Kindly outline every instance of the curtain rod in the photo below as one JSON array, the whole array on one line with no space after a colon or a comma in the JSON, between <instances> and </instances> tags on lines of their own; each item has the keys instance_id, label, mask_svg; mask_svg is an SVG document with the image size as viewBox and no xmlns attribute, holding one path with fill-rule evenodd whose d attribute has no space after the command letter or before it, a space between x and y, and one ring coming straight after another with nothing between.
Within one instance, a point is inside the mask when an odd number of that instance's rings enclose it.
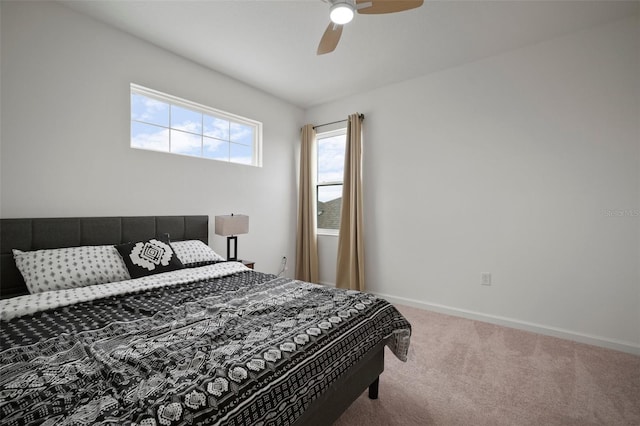
<instances>
[{"instance_id":1,"label":"curtain rod","mask_svg":"<svg viewBox=\"0 0 640 426\"><path fill-rule=\"evenodd\" d=\"M344 120L333 121L335 122L326 123L314 126L313 125L313 129L317 129L316 128L330 125L348 121L348 119L342 119ZM364 114L359 114L360 119L363 120L365 119Z\"/></svg>"}]
</instances>

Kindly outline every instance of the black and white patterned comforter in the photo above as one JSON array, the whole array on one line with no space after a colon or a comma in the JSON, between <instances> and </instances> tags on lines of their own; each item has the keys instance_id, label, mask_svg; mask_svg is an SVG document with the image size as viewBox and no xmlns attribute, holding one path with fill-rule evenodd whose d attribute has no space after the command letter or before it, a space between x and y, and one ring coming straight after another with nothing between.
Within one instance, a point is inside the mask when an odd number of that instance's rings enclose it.
<instances>
[{"instance_id":1,"label":"black and white patterned comforter","mask_svg":"<svg viewBox=\"0 0 640 426\"><path fill-rule=\"evenodd\" d=\"M23 309L26 302L2 301L3 317L0 328L0 424L13 425L36 424L53 425L124 424L145 426L182 424L277 425L293 423L316 397L368 351L384 339L398 358L406 360L411 326L391 304L370 294L332 288L269 275L226 264L197 268L187 280L182 272L176 280L156 276L164 285L149 284L148 290L136 280L119 283L120 294L98 291L96 298L82 295L75 304L73 293L55 299L52 309L40 299L41 310ZM217 278L202 278L203 273Z\"/></svg>"}]
</instances>

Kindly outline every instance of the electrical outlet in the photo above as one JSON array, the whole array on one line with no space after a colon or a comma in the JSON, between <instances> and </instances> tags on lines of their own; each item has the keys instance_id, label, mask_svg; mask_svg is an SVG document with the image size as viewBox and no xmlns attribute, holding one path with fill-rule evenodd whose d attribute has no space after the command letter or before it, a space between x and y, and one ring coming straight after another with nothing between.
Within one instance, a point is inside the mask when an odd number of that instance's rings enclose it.
<instances>
[{"instance_id":1,"label":"electrical outlet","mask_svg":"<svg viewBox=\"0 0 640 426\"><path fill-rule=\"evenodd\" d=\"M484 273L481 273L481 285L490 286L491 286L491 282L492 278L491 273L486 272L482 272Z\"/></svg>"}]
</instances>

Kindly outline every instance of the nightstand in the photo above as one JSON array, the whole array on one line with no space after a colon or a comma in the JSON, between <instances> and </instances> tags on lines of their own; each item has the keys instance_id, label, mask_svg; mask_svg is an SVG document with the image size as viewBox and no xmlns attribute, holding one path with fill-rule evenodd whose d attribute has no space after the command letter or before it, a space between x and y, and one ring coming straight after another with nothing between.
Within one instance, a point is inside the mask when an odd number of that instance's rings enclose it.
<instances>
[{"instance_id":1,"label":"nightstand","mask_svg":"<svg viewBox=\"0 0 640 426\"><path fill-rule=\"evenodd\" d=\"M246 260L242 260L241 262L247 267L251 269L254 269L254 261Z\"/></svg>"}]
</instances>

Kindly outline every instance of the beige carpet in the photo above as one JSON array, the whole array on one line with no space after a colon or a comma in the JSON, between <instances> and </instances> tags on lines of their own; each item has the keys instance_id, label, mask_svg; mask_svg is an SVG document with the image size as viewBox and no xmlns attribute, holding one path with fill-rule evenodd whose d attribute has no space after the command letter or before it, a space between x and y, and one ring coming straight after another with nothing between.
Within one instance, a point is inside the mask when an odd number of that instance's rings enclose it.
<instances>
[{"instance_id":1,"label":"beige carpet","mask_svg":"<svg viewBox=\"0 0 640 426\"><path fill-rule=\"evenodd\" d=\"M385 372L381 375L379 400L369 400L365 392L336 422L335 426L419 425L640 425L640 357L629 354L499 326L402 306L397 306L414 327L408 362L402 363L386 349Z\"/></svg>"}]
</instances>

